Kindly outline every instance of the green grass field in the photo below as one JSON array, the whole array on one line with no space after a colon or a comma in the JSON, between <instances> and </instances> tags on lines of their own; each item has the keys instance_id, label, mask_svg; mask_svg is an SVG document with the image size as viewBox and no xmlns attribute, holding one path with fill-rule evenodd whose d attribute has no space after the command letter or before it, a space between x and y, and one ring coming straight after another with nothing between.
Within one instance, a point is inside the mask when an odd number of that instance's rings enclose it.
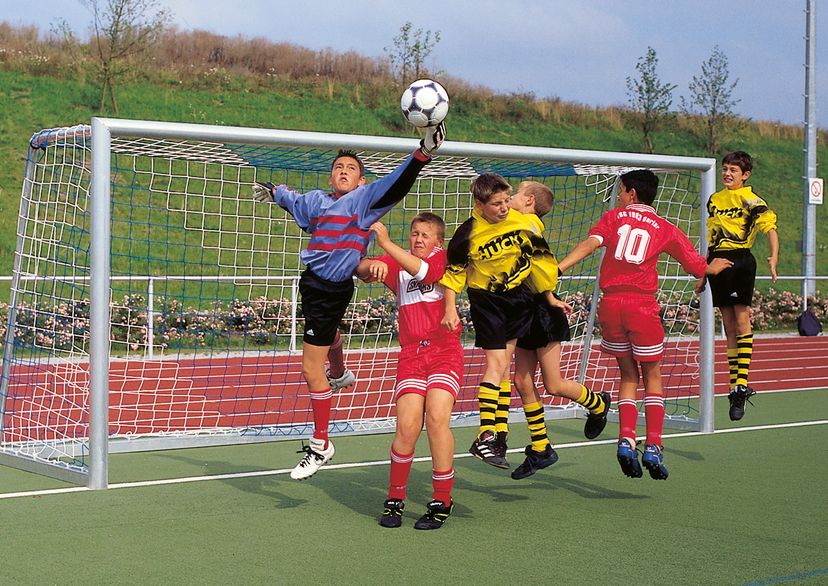
<instances>
[{"instance_id":1,"label":"green grass field","mask_svg":"<svg viewBox=\"0 0 828 586\"><path fill-rule=\"evenodd\" d=\"M624 478L615 460L613 423L598 441L586 444L581 433L582 421L551 422L551 437L559 448L560 462L521 482L465 454L475 429L457 429L455 511L442 530L419 532L411 527L430 498L430 466L424 437L412 472L403 527L392 531L376 524L387 487L389 435L339 438L335 461L303 484L290 480L287 473L297 460L298 442L111 455L109 490L91 491L0 466L0 509L3 518L4 554L0 570L1 584L409 584L529 583L582 584L828 584L828 420L828 390L759 394L739 425L727 420L726 398L716 398L716 434L679 433L665 439L668 481ZM528 440L523 424L513 425L511 465L521 462L520 447Z\"/></svg>"}]
</instances>

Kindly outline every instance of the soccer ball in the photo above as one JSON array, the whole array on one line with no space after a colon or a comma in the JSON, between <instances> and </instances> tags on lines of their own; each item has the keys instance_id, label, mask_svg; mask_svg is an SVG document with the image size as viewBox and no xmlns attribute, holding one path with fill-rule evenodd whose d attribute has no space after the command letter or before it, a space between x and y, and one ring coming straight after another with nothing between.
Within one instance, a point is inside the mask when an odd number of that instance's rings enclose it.
<instances>
[{"instance_id":1,"label":"soccer ball","mask_svg":"<svg viewBox=\"0 0 828 586\"><path fill-rule=\"evenodd\" d=\"M402 94L400 105L405 118L416 127L422 128L436 126L445 119L449 106L449 98L445 89L437 82L427 79L423 79L413 82Z\"/></svg>"}]
</instances>

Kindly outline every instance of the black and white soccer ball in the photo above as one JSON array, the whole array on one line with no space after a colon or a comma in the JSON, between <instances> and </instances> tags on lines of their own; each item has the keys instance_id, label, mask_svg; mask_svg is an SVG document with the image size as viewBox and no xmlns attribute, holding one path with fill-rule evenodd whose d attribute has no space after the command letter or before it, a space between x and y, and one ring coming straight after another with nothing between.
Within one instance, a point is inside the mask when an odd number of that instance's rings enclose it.
<instances>
[{"instance_id":1,"label":"black and white soccer ball","mask_svg":"<svg viewBox=\"0 0 828 586\"><path fill-rule=\"evenodd\" d=\"M449 108L449 96L441 84L429 79L421 79L412 83L404 92L401 98L401 109L406 119L416 127L422 128L436 126L445 119Z\"/></svg>"}]
</instances>

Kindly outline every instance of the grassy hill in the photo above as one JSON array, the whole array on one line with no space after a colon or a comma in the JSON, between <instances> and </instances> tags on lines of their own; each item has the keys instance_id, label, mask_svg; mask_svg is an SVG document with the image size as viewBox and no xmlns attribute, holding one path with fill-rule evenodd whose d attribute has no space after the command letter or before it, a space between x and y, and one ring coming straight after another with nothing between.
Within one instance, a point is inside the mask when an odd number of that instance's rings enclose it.
<instances>
[{"instance_id":1,"label":"grassy hill","mask_svg":"<svg viewBox=\"0 0 828 586\"><path fill-rule=\"evenodd\" d=\"M398 87L379 90L350 83L332 84L329 80L284 82L268 87L244 83L228 75L201 88L172 79L136 82L119 87L120 117L129 118L392 136L411 136L411 130L402 121L398 108ZM16 218L28 138L42 128L87 123L97 112L99 89L94 79L46 76L11 70L0 70L0 104L5 116L0 121L0 210L0 275L11 275L16 227ZM560 116L534 108L518 95L471 107L456 96L448 121L449 140L635 152L640 150L641 137L629 113L612 115L585 107L579 115ZM802 139L794 132L768 133L768 125L742 121L739 129L724 140L723 151L739 148L749 151L757 160L751 183L779 214L781 246L780 275L795 275L801 273L801 257L796 244L801 238L802 214ZM667 122L654 138L657 153L704 156L703 141L689 130L690 121L677 117ZM826 206L817 207L817 274L828 274L828 256L826 252ZM760 236L756 252L758 258L766 256L767 240ZM817 156L823 161L828 152L822 145ZM766 274L764 263L760 263L760 274Z\"/></svg>"}]
</instances>

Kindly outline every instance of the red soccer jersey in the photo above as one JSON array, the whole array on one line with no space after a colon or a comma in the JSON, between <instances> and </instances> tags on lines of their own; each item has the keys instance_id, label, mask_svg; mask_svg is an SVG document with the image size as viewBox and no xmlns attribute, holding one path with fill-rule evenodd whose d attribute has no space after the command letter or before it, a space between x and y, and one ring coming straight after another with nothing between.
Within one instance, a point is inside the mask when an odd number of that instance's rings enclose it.
<instances>
[{"instance_id":1,"label":"red soccer jersey","mask_svg":"<svg viewBox=\"0 0 828 586\"><path fill-rule=\"evenodd\" d=\"M454 332L449 332L440 325L445 312L444 297L444 288L438 282L445 272L446 262L446 251L439 247L434 249L429 257L424 262L428 265L425 274L411 275L400 266L394 259L387 255L377 258L388 266L388 273L384 282L396 295L398 304L399 334L400 345L405 346L429 339L434 343L458 339L462 328L458 327Z\"/></svg>"},{"instance_id":2,"label":"red soccer jersey","mask_svg":"<svg viewBox=\"0 0 828 586\"><path fill-rule=\"evenodd\" d=\"M599 275L601 289L606 293L629 291L655 294L658 286L657 262L661 253L665 252L677 260L687 272L699 278L704 276L707 264L705 259L699 255L687 236L673 224L658 215L652 207L642 204L631 204L623 208L616 208L606 212L588 234L598 239L606 249Z\"/></svg>"}]
</instances>

